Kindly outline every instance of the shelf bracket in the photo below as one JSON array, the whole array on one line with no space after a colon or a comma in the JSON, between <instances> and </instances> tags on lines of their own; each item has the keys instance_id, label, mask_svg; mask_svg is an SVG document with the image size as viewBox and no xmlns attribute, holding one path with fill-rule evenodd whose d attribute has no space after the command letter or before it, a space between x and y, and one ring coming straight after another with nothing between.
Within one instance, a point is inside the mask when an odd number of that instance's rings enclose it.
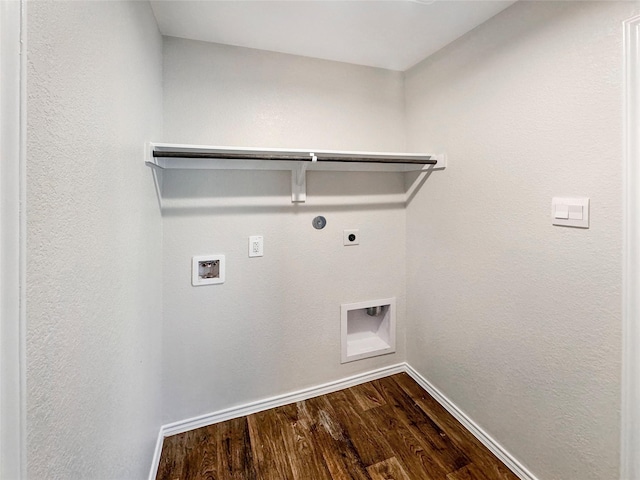
<instances>
[{"instance_id":1,"label":"shelf bracket","mask_svg":"<svg viewBox=\"0 0 640 480\"><path fill-rule=\"evenodd\" d=\"M292 197L291 199L292 203L304 203L306 200L306 180L307 162L297 162L296 166L292 170ZM317 156L312 152L310 152L311 162L317 162Z\"/></svg>"},{"instance_id":2,"label":"shelf bracket","mask_svg":"<svg viewBox=\"0 0 640 480\"><path fill-rule=\"evenodd\" d=\"M292 203L304 203L306 200L306 166L305 162L298 162L296 166L291 170L292 179L291 186L292 190L291 199Z\"/></svg>"}]
</instances>

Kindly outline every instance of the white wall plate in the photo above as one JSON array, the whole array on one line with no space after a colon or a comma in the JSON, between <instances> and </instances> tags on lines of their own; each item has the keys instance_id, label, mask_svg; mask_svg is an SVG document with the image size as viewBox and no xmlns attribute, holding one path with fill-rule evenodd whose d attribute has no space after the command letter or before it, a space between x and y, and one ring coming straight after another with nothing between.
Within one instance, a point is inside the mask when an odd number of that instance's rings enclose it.
<instances>
[{"instance_id":1,"label":"white wall plate","mask_svg":"<svg viewBox=\"0 0 640 480\"><path fill-rule=\"evenodd\" d=\"M582 228L589 228L589 198L585 197L553 197L552 202L552 225L575 227Z\"/></svg>"}]
</instances>

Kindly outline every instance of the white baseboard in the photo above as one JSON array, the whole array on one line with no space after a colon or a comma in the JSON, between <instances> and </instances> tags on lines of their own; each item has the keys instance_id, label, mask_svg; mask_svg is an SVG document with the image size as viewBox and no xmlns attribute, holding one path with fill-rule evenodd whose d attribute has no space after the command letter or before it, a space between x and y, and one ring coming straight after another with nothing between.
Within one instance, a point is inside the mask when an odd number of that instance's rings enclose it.
<instances>
[{"instance_id":1,"label":"white baseboard","mask_svg":"<svg viewBox=\"0 0 640 480\"><path fill-rule=\"evenodd\" d=\"M150 472L149 480L155 480L159 464L163 440L166 437L240 417L323 395L341 390L357 385L406 371L406 363L402 363L385 367L320 385L281 395L276 396L242 405L168 424L161 427L156 445Z\"/></svg>"},{"instance_id":2,"label":"white baseboard","mask_svg":"<svg viewBox=\"0 0 640 480\"><path fill-rule=\"evenodd\" d=\"M161 427L157 438L154 453L150 470L149 475L149 480L155 480L157 475L161 454L163 443L165 437L163 434L163 427Z\"/></svg>"},{"instance_id":3,"label":"white baseboard","mask_svg":"<svg viewBox=\"0 0 640 480\"><path fill-rule=\"evenodd\" d=\"M510 469L522 480L536 480L538 479L512 455L490 436L452 402L407 363L402 363L367 372L313 387L218 411L165 425L160 428L149 476L149 480L155 480L159 464L162 446L164 438L170 436L221 422L323 395L381 378L404 372L408 374Z\"/></svg>"},{"instance_id":4,"label":"white baseboard","mask_svg":"<svg viewBox=\"0 0 640 480\"><path fill-rule=\"evenodd\" d=\"M454 417L515 474L522 480L538 480L535 476L520 462L502 446L478 425L464 412L441 392L414 369L410 365L406 364L406 373L410 376Z\"/></svg>"},{"instance_id":5,"label":"white baseboard","mask_svg":"<svg viewBox=\"0 0 640 480\"><path fill-rule=\"evenodd\" d=\"M378 369L320 385L281 395L276 396L242 405L203 415L165 425L161 428L165 437L181 433L206 426L259 412L334 392L360 384L406 371L406 364L402 363Z\"/></svg>"}]
</instances>

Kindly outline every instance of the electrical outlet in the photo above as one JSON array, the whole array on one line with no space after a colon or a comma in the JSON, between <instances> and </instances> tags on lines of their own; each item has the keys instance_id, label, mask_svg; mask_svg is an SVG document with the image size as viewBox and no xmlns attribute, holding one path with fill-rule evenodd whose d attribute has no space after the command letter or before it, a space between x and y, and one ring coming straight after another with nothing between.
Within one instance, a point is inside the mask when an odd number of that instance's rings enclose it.
<instances>
[{"instance_id":1,"label":"electrical outlet","mask_svg":"<svg viewBox=\"0 0 640 480\"><path fill-rule=\"evenodd\" d=\"M196 256L192 258L192 286L198 286L224 283L225 279L225 255L207 255L205 256Z\"/></svg>"},{"instance_id":2,"label":"electrical outlet","mask_svg":"<svg viewBox=\"0 0 640 480\"><path fill-rule=\"evenodd\" d=\"M249 257L262 257L264 254L264 247L263 236L249 236L249 248L248 253Z\"/></svg>"},{"instance_id":3,"label":"electrical outlet","mask_svg":"<svg viewBox=\"0 0 640 480\"><path fill-rule=\"evenodd\" d=\"M355 245L359 245L359 230L357 229L352 229L350 230L344 230L343 233L343 245L348 246Z\"/></svg>"}]
</instances>

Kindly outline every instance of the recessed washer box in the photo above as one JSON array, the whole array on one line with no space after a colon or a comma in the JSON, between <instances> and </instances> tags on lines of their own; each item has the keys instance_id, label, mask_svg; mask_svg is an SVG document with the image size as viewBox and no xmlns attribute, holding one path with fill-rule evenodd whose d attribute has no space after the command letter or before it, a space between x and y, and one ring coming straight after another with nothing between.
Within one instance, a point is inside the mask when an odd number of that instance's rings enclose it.
<instances>
[{"instance_id":1,"label":"recessed washer box","mask_svg":"<svg viewBox=\"0 0 640 480\"><path fill-rule=\"evenodd\" d=\"M202 256L194 256L192 259L192 286L199 286L224 283L225 279L225 255L204 255Z\"/></svg>"},{"instance_id":2,"label":"recessed washer box","mask_svg":"<svg viewBox=\"0 0 640 480\"><path fill-rule=\"evenodd\" d=\"M389 299L375 300L341 305L341 363L345 363L371 357L392 353L396 352L396 298L387 298Z\"/></svg>"}]
</instances>

